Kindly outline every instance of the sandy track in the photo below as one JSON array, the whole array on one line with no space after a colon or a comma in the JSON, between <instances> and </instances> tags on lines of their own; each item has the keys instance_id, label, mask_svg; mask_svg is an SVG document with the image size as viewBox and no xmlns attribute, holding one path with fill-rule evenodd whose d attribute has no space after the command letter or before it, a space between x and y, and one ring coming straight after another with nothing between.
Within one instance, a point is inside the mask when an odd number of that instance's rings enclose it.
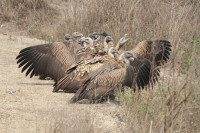
<instances>
[{"instance_id":1,"label":"sandy track","mask_svg":"<svg viewBox=\"0 0 200 133\"><path fill-rule=\"evenodd\" d=\"M52 93L53 85L53 81L43 81L39 80L35 77L31 79L29 77L25 77L25 74L20 72L21 70L17 67L15 58L19 51L23 48L33 45L45 43L43 41L26 37L13 36L5 35L0 35L0 83L1 87L0 92L0 132L7 132L9 133L14 132L19 133L26 132L24 133L35 132L79 132L122 132L124 129L124 122L121 122L119 117L121 113L120 114L119 106L113 105L102 104L90 105L72 104L68 104L68 100L73 96L73 94L65 93Z\"/></svg>"}]
</instances>

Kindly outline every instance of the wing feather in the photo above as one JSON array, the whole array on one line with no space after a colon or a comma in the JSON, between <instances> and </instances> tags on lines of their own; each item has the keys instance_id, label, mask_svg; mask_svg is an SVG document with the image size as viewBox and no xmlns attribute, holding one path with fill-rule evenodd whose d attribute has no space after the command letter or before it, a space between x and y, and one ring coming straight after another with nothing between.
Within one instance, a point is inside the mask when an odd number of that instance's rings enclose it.
<instances>
[{"instance_id":1,"label":"wing feather","mask_svg":"<svg viewBox=\"0 0 200 133\"><path fill-rule=\"evenodd\" d=\"M121 84L122 80L125 76L126 70L125 72L125 68L120 68L116 62L112 61L107 61L109 62L105 62L105 64L96 70L88 74L83 80L81 84L81 86L74 96L70 101L70 103L74 103L78 101L78 100L85 99L95 100L101 97L102 97L106 96L103 94L110 94L107 92L109 92L114 89L117 85Z\"/></svg>"},{"instance_id":2,"label":"wing feather","mask_svg":"<svg viewBox=\"0 0 200 133\"><path fill-rule=\"evenodd\" d=\"M17 64L19 64L18 68L22 67L22 72L26 71L27 69L26 76L30 74L30 77L37 75L46 74L51 75L51 78L55 79L53 80L57 80L62 77L59 77L64 74L67 69L79 59L74 53L74 50L77 50L79 44L75 44L77 43L71 41L63 43L60 42L45 44L28 47L21 50L16 58L17 60Z\"/></svg>"},{"instance_id":3,"label":"wing feather","mask_svg":"<svg viewBox=\"0 0 200 133\"><path fill-rule=\"evenodd\" d=\"M143 41L137 44L137 46L133 49L130 51L133 53L139 54L139 55L144 57L144 58L148 59L154 64L157 66L159 66L167 62L169 59L171 48L172 47L170 42L165 40L156 40L154 41Z\"/></svg>"}]
</instances>

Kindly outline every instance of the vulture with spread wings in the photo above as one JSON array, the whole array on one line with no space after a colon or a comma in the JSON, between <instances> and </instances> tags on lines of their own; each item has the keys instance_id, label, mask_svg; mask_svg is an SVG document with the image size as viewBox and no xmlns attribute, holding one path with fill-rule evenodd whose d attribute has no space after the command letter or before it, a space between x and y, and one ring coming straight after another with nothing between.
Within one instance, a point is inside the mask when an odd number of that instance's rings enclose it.
<instances>
[{"instance_id":1,"label":"vulture with spread wings","mask_svg":"<svg viewBox=\"0 0 200 133\"><path fill-rule=\"evenodd\" d=\"M74 42L74 37L73 37L68 40L63 42L59 42L44 44L33 46L28 47L21 50L16 58L17 60L17 64L19 64L18 68L22 67L22 72L26 70L26 76L30 74L30 78L31 77L39 75L47 75L53 79L56 82L65 75L66 71L73 65L77 63L82 60L89 58L93 58L93 54L84 52L77 54L77 51L82 48L75 40ZM78 36L83 35L76 32L75 32L77 37Z\"/></svg>"}]
</instances>

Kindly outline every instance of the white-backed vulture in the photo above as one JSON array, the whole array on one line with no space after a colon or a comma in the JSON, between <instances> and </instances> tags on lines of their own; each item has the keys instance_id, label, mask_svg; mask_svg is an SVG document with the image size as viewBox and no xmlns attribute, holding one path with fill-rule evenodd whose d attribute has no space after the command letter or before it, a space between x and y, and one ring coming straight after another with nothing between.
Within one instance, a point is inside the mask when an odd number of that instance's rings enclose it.
<instances>
[{"instance_id":1,"label":"white-backed vulture","mask_svg":"<svg viewBox=\"0 0 200 133\"><path fill-rule=\"evenodd\" d=\"M67 69L68 69L73 65L85 59L92 58L93 56L85 52L83 52L80 54L76 54L76 51L82 48L79 44L72 40L67 41L63 42L58 42L33 46L22 49L19 54L16 58L17 60L17 64L19 64L19 68L22 67L22 72L26 70L26 76L30 74L30 78L31 77L39 75L47 75L53 79L56 82L65 75Z\"/></svg>"},{"instance_id":2,"label":"white-backed vulture","mask_svg":"<svg viewBox=\"0 0 200 133\"><path fill-rule=\"evenodd\" d=\"M91 103L102 102L108 96L112 98L116 96L118 91L121 87L126 86L133 88L135 90L137 85L139 89L143 89L146 85L150 84L151 73L151 69L153 69L151 64L150 61L136 54L134 55L130 52L126 52L123 54L123 58L126 63L124 64L115 60L111 60L107 62L104 63L101 67L87 75L83 80L81 84L81 86L74 96L70 101L70 103L74 103L80 100L84 99L88 99Z\"/></svg>"},{"instance_id":3,"label":"white-backed vulture","mask_svg":"<svg viewBox=\"0 0 200 133\"><path fill-rule=\"evenodd\" d=\"M65 40L67 40L67 41L71 39L77 42L78 42L77 38L80 37L84 36L78 32L74 32L72 35L72 36L68 34L65 35ZM51 79L48 74L39 74L39 78L40 80L44 80L49 79L47 80ZM78 45L78 50L80 48ZM76 47L76 46L75 45L75 47Z\"/></svg>"},{"instance_id":4,"label":"white-backed vulture","mask_svg":"<svg viewBox=\"0 0 200 133\"><path fill-rule=\"evenodd\" d=\"M68 41L66 42L58 42L46 44L39 45L28 47L24 49L21 50L19 54L16 58L17 59L17 63L19 63L19 68L23 66L22 71L23 73L27 68L26 76L30 73L31 73L30 76L31 77L35 75L47 74L52 78L55 80L56 80L63 76L65 69L69 67L77 61L78 59L74 54L73 46L69 46L72 45L78 45L77 47L79 46L78 44L72 41Z\"/></svg>"}]
</instances>

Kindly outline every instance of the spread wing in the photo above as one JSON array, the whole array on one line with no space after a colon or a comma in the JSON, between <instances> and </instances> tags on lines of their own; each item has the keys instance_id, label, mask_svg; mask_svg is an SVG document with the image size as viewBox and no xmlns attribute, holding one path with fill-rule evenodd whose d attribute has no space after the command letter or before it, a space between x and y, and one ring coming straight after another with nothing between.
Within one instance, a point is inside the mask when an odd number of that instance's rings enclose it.
<instances>
[{"instance_id":1,"label":"spread wing","mask_svg":"<svg viewBox=\"0 0 200 133\"><path fill-rule=\"evenodd\" d=\"M66 42L60 42L45 44L28 47L24 49L21 50L19 54L16 58L17 60L17 64L19 64L19 68L22 67L22 71L23 73L26 69L26 76L30 74L30 77L33 77L35 75L44 75L46 74L56 81L65 75L65 72L73 63L74 65L77 60L79 58L75 56L74 51L76 48L73 47L74 43L70 41Z\"/></svg>"},{"instance_id":2,"label":"spread wing","mask_svg":"<svg viewBox=\"0 0 200 133\"><path fill-rule=\"evenodd\" d=\"M160 72L159 68L155 67L154 66L149 60L139 55L137 55L137 57L133 58L135 59L130 61L130 65L127 69L127 73L124 82L123 80L123 84L130 87L134 89L135 92L136 86L140 89L144 89L146 87L150 87L150 84L153 88L153 84L154 84L158 81L159 73Z\"/></svg>"},{"instance_id":3,"label":"spread wing","mask_svg":"<svg viewBox=\"0 0 200 133\"><path fill-rule=\"evenodd\" d=\"M159 66L167 62L169 58L171 49L171 43L169 41L163 40L156 40L154 41L143 41L137 44L137 46L133 49L131 51L132 53L136 53L144 57L145 58L150 60L154 65Z\"/></svg>"}]
</instances>

